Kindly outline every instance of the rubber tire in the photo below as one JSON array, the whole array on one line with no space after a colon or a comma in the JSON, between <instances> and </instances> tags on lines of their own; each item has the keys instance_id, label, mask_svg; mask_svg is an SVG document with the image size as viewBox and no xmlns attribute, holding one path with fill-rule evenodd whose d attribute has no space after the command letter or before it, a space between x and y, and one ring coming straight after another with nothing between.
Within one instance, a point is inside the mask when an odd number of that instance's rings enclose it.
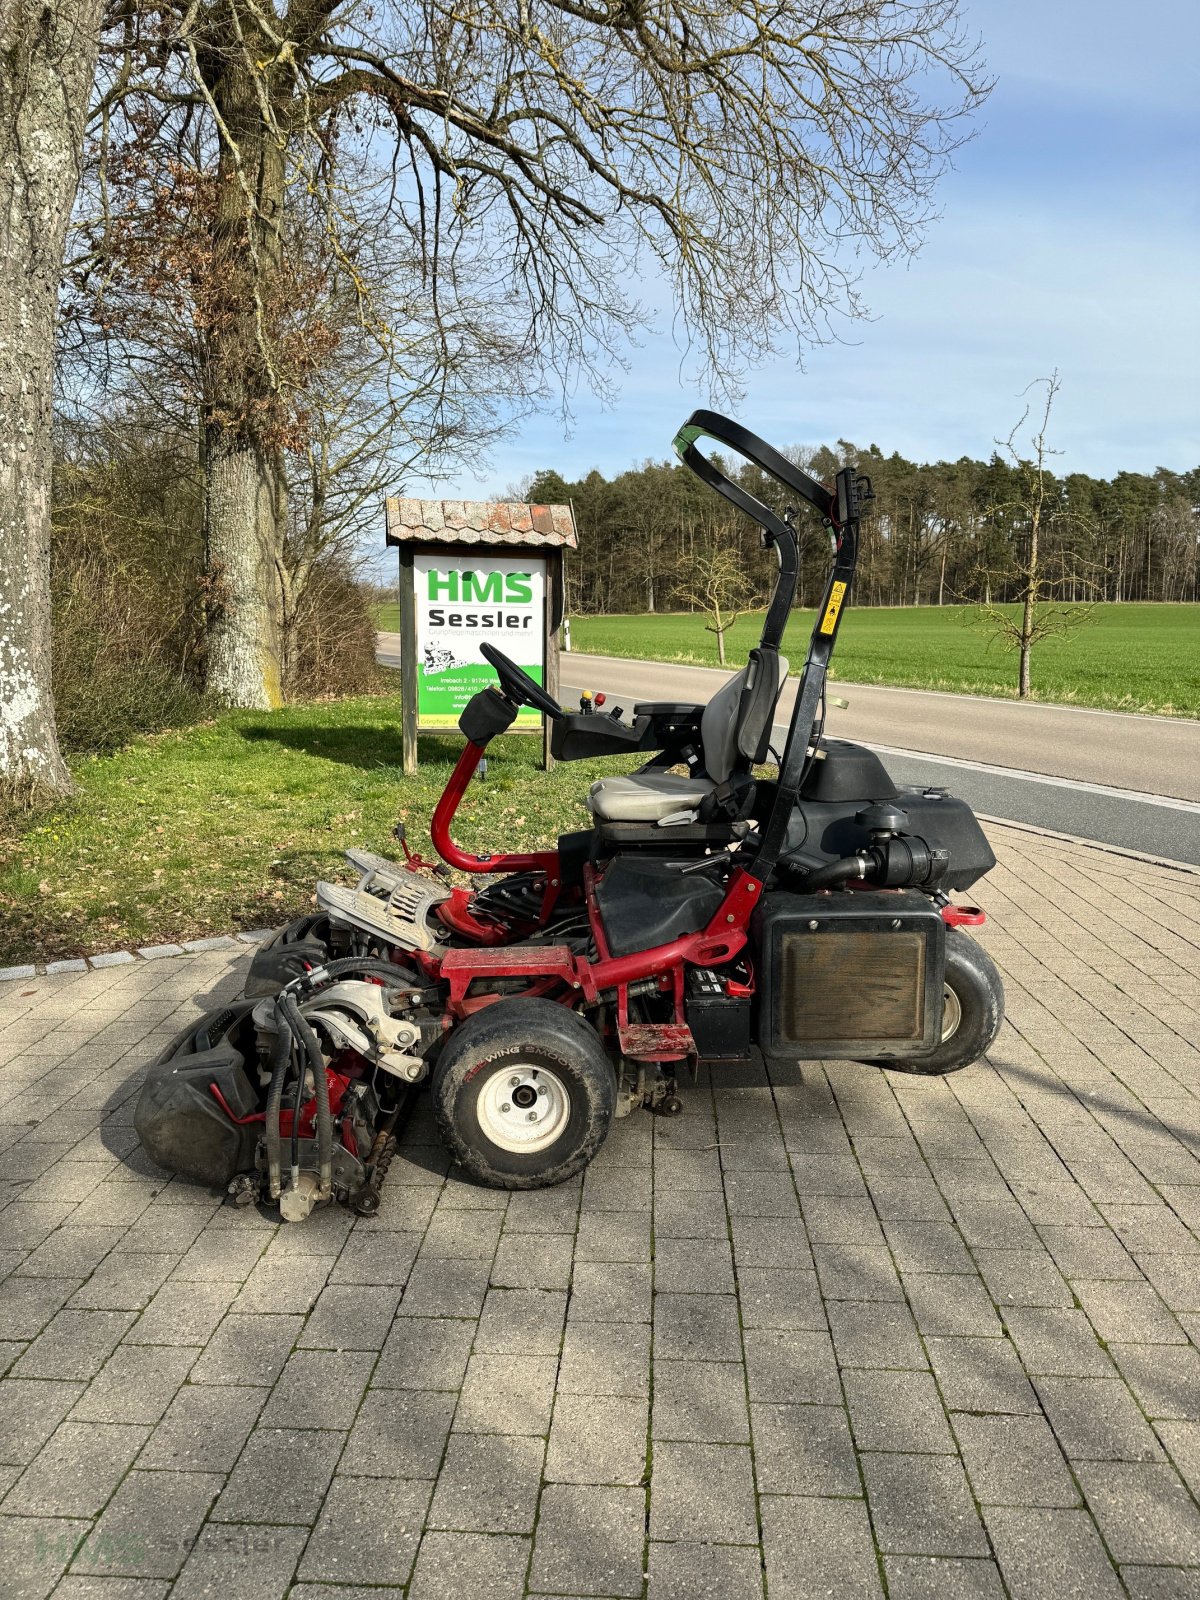
<instances>
[{"instance_id":1,"label":"rubber tire","mask_svg":"<svg viewBox=\"0 0 1200 1600\"><path fill-rule=\"evenodd\" d=\"M995 1041L1004 1018L1004 992L1000 974L989 956L973 939L956 929L948 929L946 941L945 980L958 998L962 1014L958 1028L929 1054L918 1057L873 1060L870 1064L900 1072L919 1075L945 1075L960 1070L983 1056Z\"/></svg>"},{"instance_id":2,"label":"rubber tire","mask_svg":"<svg viewBox=\"0 0 1200 1600\"><path fill-rule=\"evenodd\" d=\"M441 1137L455 1159L475 1181L492 1188L533 1189L559 1184L581 1171L598 1152L609 1132L616 1103L616 1074L595 1030L574 1012L544 998L517 998L498 1001L469 1017L453 1031L432 1072L430 1086L434 1114ZM488 1139L475 1110L481 1089L495 1073L508 1070L514 1057L527 1060L540 1056L562 1079L570 1097L570 1114L560 1136L546 1148L528 1155L505 1150Z\"/></svg>"}]
</instances>

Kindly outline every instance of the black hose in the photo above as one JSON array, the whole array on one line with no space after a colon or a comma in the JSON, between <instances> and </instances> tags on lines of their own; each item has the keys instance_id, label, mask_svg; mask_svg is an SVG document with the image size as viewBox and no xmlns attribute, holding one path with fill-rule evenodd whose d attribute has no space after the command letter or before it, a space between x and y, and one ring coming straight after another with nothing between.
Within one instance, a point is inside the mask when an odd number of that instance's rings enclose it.
<instances>
[{"instance_id":1,"label":"black hose","mask_svg":"<svg viewBox=\"0 0 1200 1600\"><path fill-rule=\"evenodd\" d=\"M819 889L828 888L848 880L865 877L873 868L873 864L865 854L856 854L838 859L814 870L803 881L801 887L804 892L813 892Z\"/></svg>"},{"instance_id":2,"label":"black hose","mask_svg":"<svg viewBox=\"0 0 1200 1600\"><path fill-rule=\"evenodd\" d=\"M276 1033L272 1053L272 1072L265 1116L265 1141L268 1163L269 1194L271 1199L278 1199L281 1192L281 1151L282 1147L280 1117L283 1089L291 1060L292 1033L277 1003L276 1010Z\"/></svg>"},{"instance_id":3,"label":"black hose","mask_svg":"<svg viewBox=\"0 0 1200 1600\"><path fill-rule=\"evenodd\" d=\"M333 1136L328 1084L324 1060L317 1038L301 1012L293 996L284 993L279 1002L285 1008L295 1036L301 1044L313 1073L317 1108L317 1125L319 1172L319 1198L328 1198L332 1192L332 1154Z\"/></svg>"}]
</instances>

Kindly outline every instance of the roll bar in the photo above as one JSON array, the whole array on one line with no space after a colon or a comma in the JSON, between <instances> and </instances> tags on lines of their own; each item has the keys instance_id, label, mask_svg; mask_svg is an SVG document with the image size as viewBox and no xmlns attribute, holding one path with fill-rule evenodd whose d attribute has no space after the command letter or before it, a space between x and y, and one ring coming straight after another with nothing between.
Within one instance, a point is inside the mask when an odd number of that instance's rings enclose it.
<instances>
[{"instance_id":1,"label":"roll bar","mask_svg":"<svg viewBox=\"0 0 1200 1600\"><path fill-rule=\"evenodd\" d=\"M795 529L750 492L733 481L696 448L696 441L705 435L734 450L817 509L833 532L834 560L813 627L780 766L775 798L748 873L762 883L769 877L783 849L791 814L813 758L829 663L835 645L843 607L849 597L857 564L860 521L864 504L873 497L870 479L849 465L837 472L834 490L826 488L738 423L708 410L696 410L677 434L673 445L682 462L711 487L761 526L767 543L776 547L782 571L763 625L762 646L778 649L795 593L798 547Z\"/></svg>"}]
</instances>

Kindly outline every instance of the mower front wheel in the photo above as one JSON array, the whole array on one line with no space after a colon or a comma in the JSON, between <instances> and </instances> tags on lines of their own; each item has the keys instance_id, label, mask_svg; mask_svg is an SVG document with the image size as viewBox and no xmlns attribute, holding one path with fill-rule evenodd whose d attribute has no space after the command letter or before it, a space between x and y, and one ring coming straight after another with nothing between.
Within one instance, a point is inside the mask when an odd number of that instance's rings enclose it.
<instances>
[{"instance_id":1,"label":"mower front wheel","mask_svg":"<svg viewBox=\"0 0 1200 1600\"><path fill-rule=\"evenodd\" d=\"M494 1002L459 1025L443 1049L431 1076L432 1106L442 1138L456 1160L474 1180L493 1188L526 1189L553 1186L580 1172L597 1153L609 1131L616 1103L615 1071L594 1029L574 1012L542 998L519 998Z\"/></svg>"},{"instance_id":2,"label":"mower front wheel","mask_svg":"<svg viewBox=\"0 0 1200 1600\"><path fill-rule=\"evenodd\" d=\"M918 1057L873 1060L870 1064L916 1075L945 1075L958 1070L981 1058L996 1040L1004 1017L1003 981L990 957L973 939L957 930L947 931L942 1038L932 1052Z\"/></svg>"}]
</instances>

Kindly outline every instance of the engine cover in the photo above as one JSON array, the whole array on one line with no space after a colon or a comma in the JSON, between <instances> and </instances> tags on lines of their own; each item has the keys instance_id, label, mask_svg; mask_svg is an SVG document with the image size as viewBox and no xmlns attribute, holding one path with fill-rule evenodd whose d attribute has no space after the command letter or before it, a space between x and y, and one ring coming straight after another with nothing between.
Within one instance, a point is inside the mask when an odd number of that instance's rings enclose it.
<instances>
[{"instance_id":1,"label":"engine cover","mask_svg":"<svg viewBox=\"0 0 1200 1600\"><path fill-rule=\"evenodd\" d=\"M941 1036L946 931L938 908L920 891L900 890L801 894L771 892L757 912L751 929L759 950L758 1041L765 1055L806 1059L920 1055L932 1049Z\"/></svg>"}]
</instances>

